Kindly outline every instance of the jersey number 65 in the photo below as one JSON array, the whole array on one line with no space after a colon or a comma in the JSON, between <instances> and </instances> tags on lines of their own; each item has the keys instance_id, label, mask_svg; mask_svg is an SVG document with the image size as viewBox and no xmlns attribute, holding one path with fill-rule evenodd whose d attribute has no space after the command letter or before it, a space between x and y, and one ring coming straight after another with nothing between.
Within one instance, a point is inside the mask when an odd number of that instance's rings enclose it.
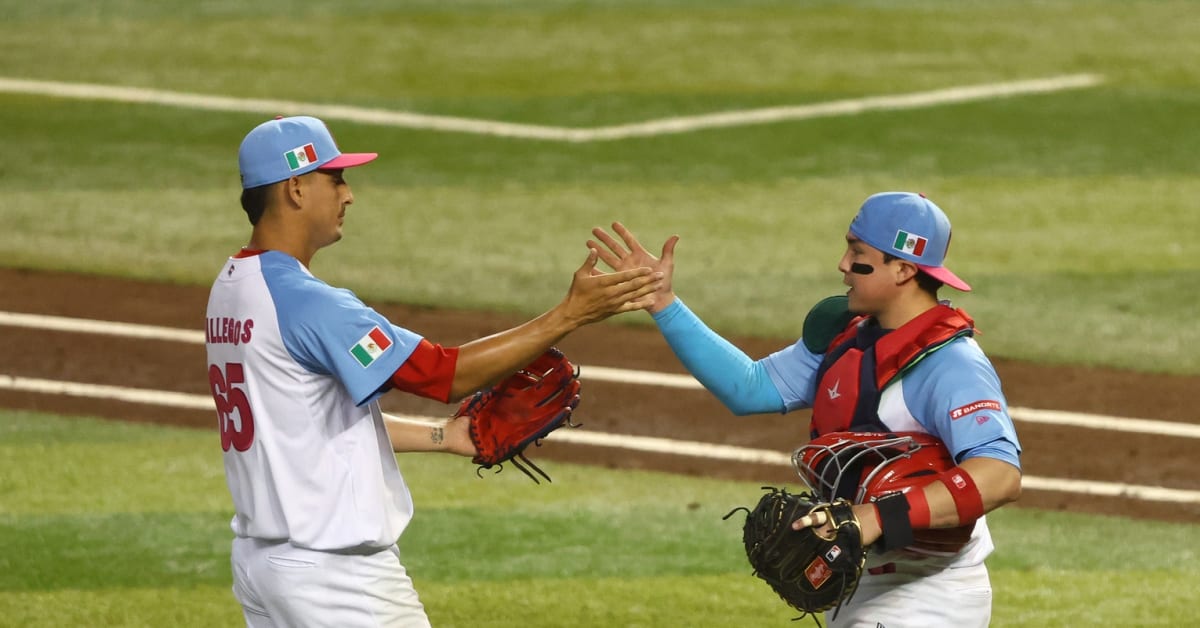
<instances>
[{"instance_id":1,"label":"jersey number 65","mask_svg":"<svg viewBox=\"0 0 1200 628\"><path fill-rule=\"evenodd\" d=\"M254 441L254 424L251 407L244 390L238 385L246 383L242 363L226 363L224 371L217 365L210 365L209 370L210 387L216 407L223 451L229 451L231 445L238 451L247 451Z\"/></svg>"}]
</instances>

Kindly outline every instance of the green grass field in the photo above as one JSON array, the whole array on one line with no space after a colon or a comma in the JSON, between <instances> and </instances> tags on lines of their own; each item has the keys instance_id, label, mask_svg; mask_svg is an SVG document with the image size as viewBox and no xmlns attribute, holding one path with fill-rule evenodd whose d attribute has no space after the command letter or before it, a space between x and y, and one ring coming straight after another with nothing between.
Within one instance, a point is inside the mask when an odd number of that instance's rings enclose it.
<instances>
[{"instance_id":1,"label":"green grass field","mask_svg":"<svg viewBox=\"0 0 1200 628\"><path fill-rule=\"evenodd\" d=\"M1098 0L1035 1L529 0L320 2L0 0L0 78L86 82L246 98L272 98L580 128L750 108L795 105L1081 73L1103 76L1098 87L1059 93L586 144L511 139L330 121L343 150L381 152L378 162L348 174L356 195L343 243L318 255L313 272L373 300L536 314L562 297L592 227L621 219L650 243L680 234L676 289L705 320L726 334L795 337L807 306L842 289L836 266L847 224L866 195L892 189L923 191L944 207L956 225L949 265L977 288L969 296L946 292L975 316L991 356L1199 375L1200 326L1189 325L1200 288L1200 213L1195 148L1200 142L1200 49L1193 2ZM747 572L736 526L719 517L758 491L752 485L554 465L555 485L535 488L517 473L477 480L464 461L412 455L401 459L420 512L402 542L411 572L437 626L552 626L783 626L793 615ZM229 500L208 433L0 412L0 626L236 626L241 617L228 590ZM0 93L0 264L207 285L224 257L245 242L249 229L237 204L236 145L264 115ZM995 626L1180 626L1193 621L1197 528L1009 509L993 515ZM647 325L643 315L613 322Z\"/></svg>"},{"instance_id":2,"label":"green grass field","mask_svg":"<svg viewBox=\"0 0 1200 628\"><path fill-rule=\"evenodd\" d=\"M552 463L553 484L537 486L516 472L476 478L468 461L432 453L399 457L418 506L415 519L401 539L401 553L435 625L523 627L712 626L786 625L794 614L750 573L741 546L740 518L721 519L730 509L758 498L759 485ZM241 614L231 595L228 557L230 505L212 432L0 411L0 580L0 626L211 626L239 624ZM989 561L996 593L993 626L1181 626L1194 616L1194 592L1179 584L1200 578L1200 527L1007 508L988 516L998 548Z\"/></svg>"}]
</instances>

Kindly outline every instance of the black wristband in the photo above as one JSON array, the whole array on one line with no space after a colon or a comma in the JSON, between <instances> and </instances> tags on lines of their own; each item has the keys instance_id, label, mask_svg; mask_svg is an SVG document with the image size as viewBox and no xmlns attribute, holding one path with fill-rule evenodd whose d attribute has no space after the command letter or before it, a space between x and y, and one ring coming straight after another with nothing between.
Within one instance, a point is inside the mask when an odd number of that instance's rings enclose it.
<instances>
[{"instance_id":1,"label":"black wristband","mask_svg":"<svg viewBox=\"0 0 1200 628\"><path fill-rule=\"evenodd\" d=\"M876 543L884 553L907 546L912 545L915 540L908 513L910 507L905 493L896 492L884 496L874 501L879 514L882 535Z\"/></svg>"}]
</instances>

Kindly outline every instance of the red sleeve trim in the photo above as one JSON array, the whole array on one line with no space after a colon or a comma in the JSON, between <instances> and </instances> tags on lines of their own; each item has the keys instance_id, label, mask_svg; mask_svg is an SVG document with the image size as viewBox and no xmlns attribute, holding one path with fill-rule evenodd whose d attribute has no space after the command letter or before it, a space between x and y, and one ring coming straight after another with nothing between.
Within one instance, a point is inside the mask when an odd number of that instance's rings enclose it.
<instances>
[{"instance_id":1,"label":"red sleeve trim","mask_svg":"<svg viewBox=\"0 0 1200 628\"><path fill-rule=\"evenodd\" d=\"M457 347L447 349L422 339L415 350L390 378L391 385L396 389L443 402L448 404L459 351Z\"/></svg>"}]
</instances>

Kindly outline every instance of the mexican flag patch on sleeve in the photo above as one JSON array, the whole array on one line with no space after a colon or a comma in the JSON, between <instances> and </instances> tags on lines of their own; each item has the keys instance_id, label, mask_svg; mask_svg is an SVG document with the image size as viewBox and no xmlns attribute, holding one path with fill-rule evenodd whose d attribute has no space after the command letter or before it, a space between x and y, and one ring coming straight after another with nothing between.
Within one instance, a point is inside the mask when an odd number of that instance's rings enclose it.
<instances>
[{"instance_id":1,"label":"mexican flag patch on sleeve","mask_svg":"<svg viewBox=\"0 0 1200 628\"><path fill-rule=\"evenodd\" d=\"M393 343L387 335L383 332L379 326L375 326L371 331L364 336L353 346L349 350L350 354L365 368L371 364L390 348Z\"/></svg>"}]
</instances>

